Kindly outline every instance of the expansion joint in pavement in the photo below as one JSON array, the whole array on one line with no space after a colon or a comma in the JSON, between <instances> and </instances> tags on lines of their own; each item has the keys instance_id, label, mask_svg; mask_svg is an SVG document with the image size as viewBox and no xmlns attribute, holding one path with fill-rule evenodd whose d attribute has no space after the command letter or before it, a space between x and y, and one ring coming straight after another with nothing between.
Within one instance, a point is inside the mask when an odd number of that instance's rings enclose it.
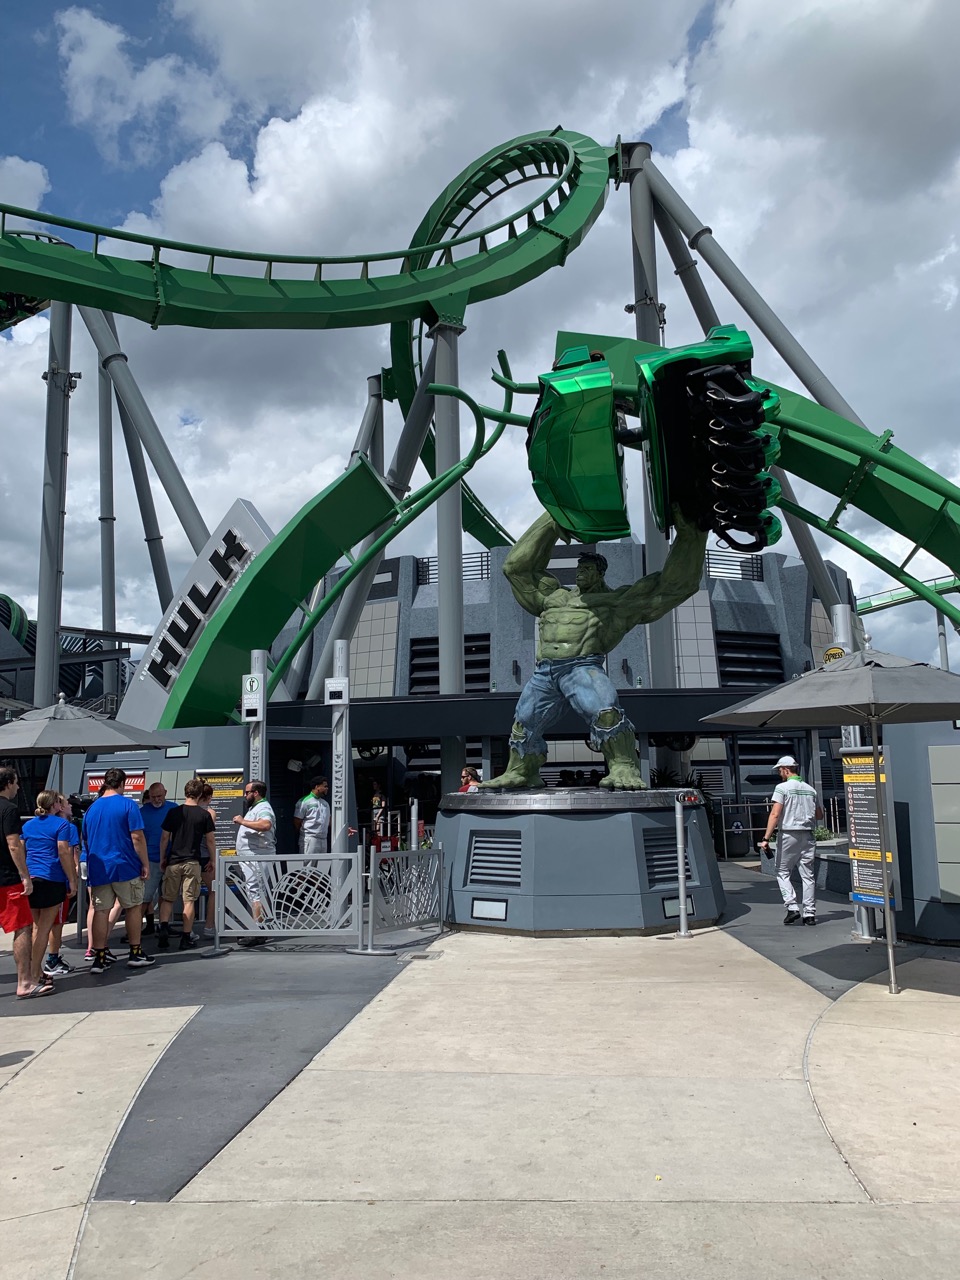
<instances>
[{"instance_id":1,"label":"expansion joint in pavement","mask_svg":"<svg viewBox=\"0 0 960 1280\"><path fill-rule=\"evenodd\" d=\"M11 1074L8 1079L0 1081L0 1092L9 1085L30 1065L35 1063L61 1040L83 1022L87 1020L91 1015L87 1013L77 1019L77 1021L66 1027L52 1040L37 1050L33 1051L26 1056L16 1071Z\"/></svg>"},{"instance_id":2,"label":"expansion joint in pavement","mask_svg":"<svg viewBox=\"0 0 960 1280\"><path fill-rule=\"evenodd\" d=\"M826 1013L835 1006L829 1006L814 1019L805 1042L802 1060L803 1077L814 1109L825 1133L843 1164L860 1189L871 1203L878 1203L858 1174L837 1141L826 1120L817 1099L812 1083L809 1067L809 1056L813 1039ZM855 986L841 995L836 1003L848 996Z\"/></svg>"}]
</instances>

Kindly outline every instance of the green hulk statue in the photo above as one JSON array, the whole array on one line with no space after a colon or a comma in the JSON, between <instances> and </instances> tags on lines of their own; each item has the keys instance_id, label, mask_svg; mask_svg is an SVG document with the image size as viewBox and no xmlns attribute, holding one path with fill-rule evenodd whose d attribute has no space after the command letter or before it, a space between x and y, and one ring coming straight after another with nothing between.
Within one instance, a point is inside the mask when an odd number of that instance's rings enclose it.
<instances>
[{"instance_id":1,"label":"green hulk statue","mask_svg":"<svg viewBox=\"0 0 960 1280\"><path fill-rule=\"evenodd\" d=\"M542 515L513 546L502 568L521 607L540 618L536 671L521 692L510 737L510 758L504 773L481 785L486 788L520 789L543 786L540 769L548 757L544 731L559 718L567 702L590 725L590 745L604 755L608 772L599 785L609 789L643 789L633 727L625 715L614 686L604 670L604 657L636 626L660 618L695 593L700 585L707 535L674 508L676 537L663 568L628 586L609 588L603 579L608 563L603 555L586 553L579 557L575 589L565 589L546 569L557 540L571 540L549 514Z\"/></svg>"}]
</instances>

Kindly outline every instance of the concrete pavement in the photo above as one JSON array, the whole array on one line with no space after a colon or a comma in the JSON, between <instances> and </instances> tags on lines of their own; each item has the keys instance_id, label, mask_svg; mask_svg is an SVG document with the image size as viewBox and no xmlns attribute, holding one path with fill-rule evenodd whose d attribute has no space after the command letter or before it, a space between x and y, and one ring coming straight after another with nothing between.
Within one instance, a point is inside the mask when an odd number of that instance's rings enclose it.
<instances>
[{"instance_id":1,"label":"concrete pavement","mask_svg":"<svg viewBox=\"0 0 960 1280\"><path fill-rule=\"evenodd\" d=\"M733 903L727 926L677 938L530 939L466 933L445 937L420 959L391 961L299 954L282 964L335 984L338 965L390 965L391 978L236 1134L163 1199L145 1203L122 1190L135 1179L136 1161L116 1161L125 1148L150 1162L150 1109L133 1100L150 1095L167 1109L179 1096L187 1113L197 1058L177 1056L201 1020L195 1005L123 1012L54 1013L59 995L24 1017L0 1018L0 1276L112 1280L137 1275L269 1280L281 1276L413 1280L485 1277L691 1277L778 1280L920 1280L954 1274L960 1254L960 955L928 948L903 949L901 996L887 995L880 951L849 942L849 913L812 930L774 928L775 888L741 868L725 868ZM95 1075L95 1095L82 1101L82 1124L63 1101L46 1112L48 1097L89 1086L91 1045L106 1043L118 1069ZM251 996L281 958L261 953L225 957L216 967L240 964ZM222 1080L228 1095L244 1087L241 1070Z\"/></svg>"}]
</instances>

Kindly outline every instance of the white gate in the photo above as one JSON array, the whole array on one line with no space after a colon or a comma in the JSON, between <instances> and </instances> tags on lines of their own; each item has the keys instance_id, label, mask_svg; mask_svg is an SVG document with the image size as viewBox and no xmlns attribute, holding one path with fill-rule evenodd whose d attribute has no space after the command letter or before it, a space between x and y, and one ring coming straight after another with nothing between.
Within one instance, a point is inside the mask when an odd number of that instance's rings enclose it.
<instances>
[{"instance_id":1,"label":"white gate","mask_svg":"<svg viewBox=\"0 0 960 1280\"><path fill-rule=\"evenodd\" d=\"M438 933L442 932L444 904L442 848L407 851L371 852L370 903L374 934L394 933L401 929L423 928L435 923Z\"/></svg>"},{"instance_id":2,"label":"white gate","mask_svg":"<svg viewBox=\"0 0 960 1280\"><path fill-rule=\"evenodd\" d=\"M359 947L361 940L363 905L361 882L361 853L354 852L318 859L297 855L281 857L270 855L218 856L216 876L216 913L217 941L243 937L263 937L279 940L299 937L314 942Z\"/></svg>"}]
</instances>

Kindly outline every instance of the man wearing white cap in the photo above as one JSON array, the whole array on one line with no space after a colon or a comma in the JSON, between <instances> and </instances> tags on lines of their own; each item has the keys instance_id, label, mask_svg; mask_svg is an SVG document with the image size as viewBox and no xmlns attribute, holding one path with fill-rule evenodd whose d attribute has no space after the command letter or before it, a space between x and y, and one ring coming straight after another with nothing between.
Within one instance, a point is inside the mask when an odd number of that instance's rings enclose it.
<instances>
[{"instance_id":1,"label":"man wearing white cap","mask_svg":"<svg viewBox=\"0 0 960 1280\"><path fill-rule=\"evenodd\" d=\"M781 779L773 793L773 803L768 816L765 835L760 847L768 849L773 832L777 830L776 874L786 911L784 925L799 923L811 926L816 924L814 859L815 853L814 826L824 816L815 789L800 778L798 762L791 756L783 756L773 767ZM802 887L802 909L798 907L797 895L791 878L794 868L799 870Z\"/></svg>"}]
</instances>

